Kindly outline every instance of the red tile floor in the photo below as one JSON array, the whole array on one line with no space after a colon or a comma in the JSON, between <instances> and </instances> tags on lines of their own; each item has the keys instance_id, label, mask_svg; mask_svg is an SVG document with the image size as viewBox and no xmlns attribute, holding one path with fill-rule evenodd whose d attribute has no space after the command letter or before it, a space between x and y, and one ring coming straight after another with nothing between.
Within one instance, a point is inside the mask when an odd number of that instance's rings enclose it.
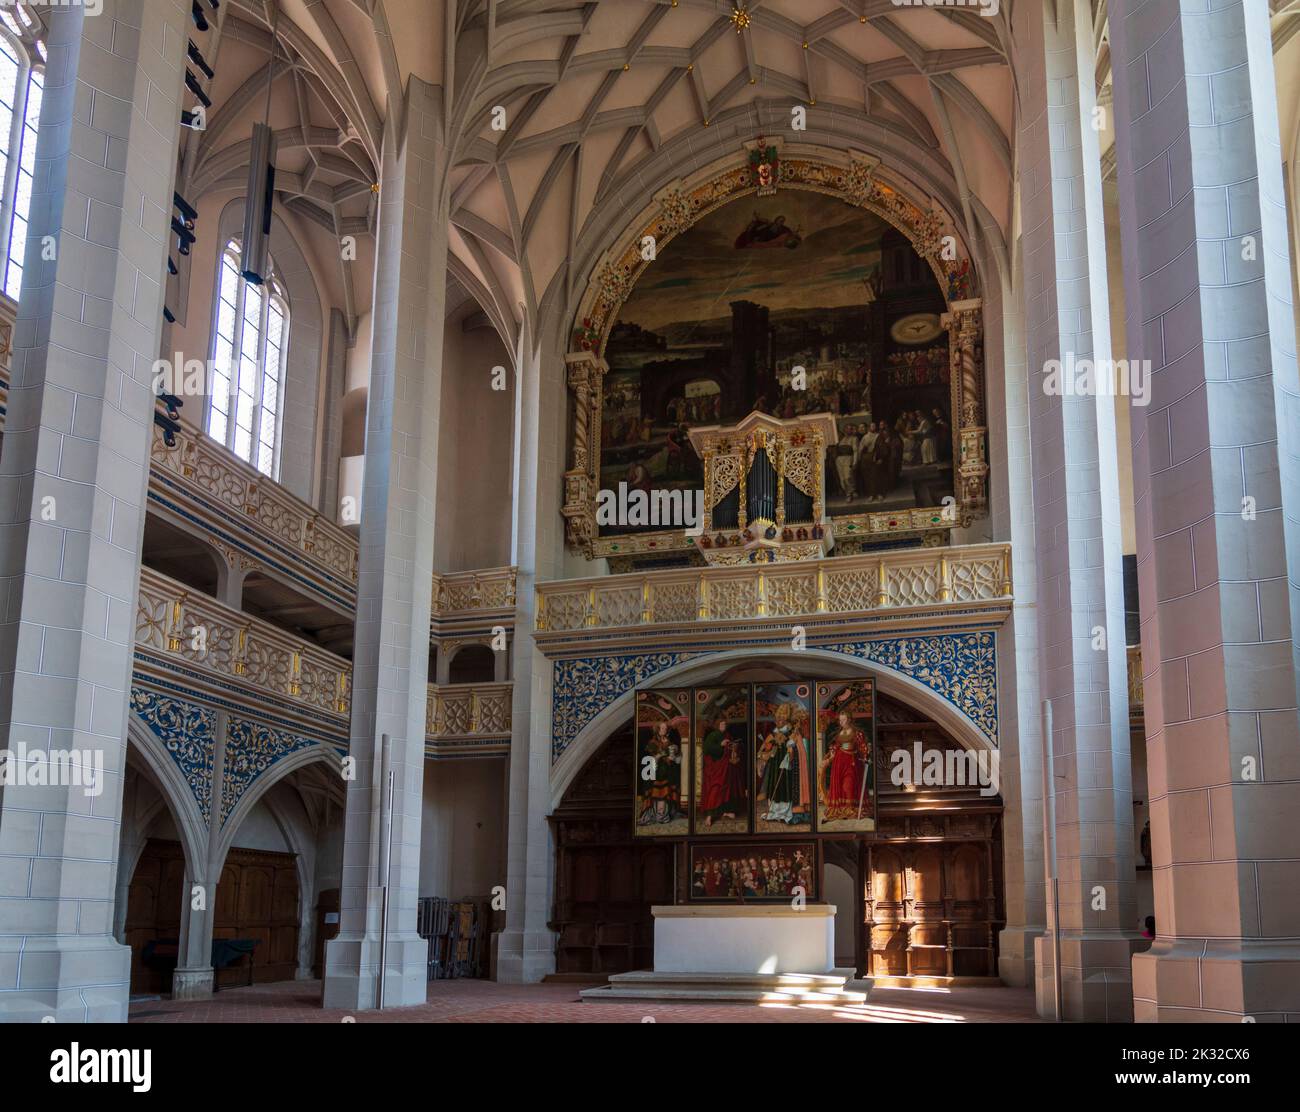
<instances>
[{"instance_id":1,"label":"red tile floor","mask_svg":"<svg viewBox=\"0 0 1300 1112\"><path fill-rule=\"evenodd\" d=\"M1031 990L992 986L943 989L877 989L864 1005L582 1003L573 984L508 985L469 979L430 982L425 1005L355 1015L356 1022L642 1022L650 1018L657 1022L807 1022L942 1023L1037 1022ZM319 1005L320 981L298 981L223 990L207 1001L142 1000L131 1005L129 1021L142 1023L305 1022L341 1022L350 1014L343 1010L323 1010Z\"/></svg>"}]
</instances>

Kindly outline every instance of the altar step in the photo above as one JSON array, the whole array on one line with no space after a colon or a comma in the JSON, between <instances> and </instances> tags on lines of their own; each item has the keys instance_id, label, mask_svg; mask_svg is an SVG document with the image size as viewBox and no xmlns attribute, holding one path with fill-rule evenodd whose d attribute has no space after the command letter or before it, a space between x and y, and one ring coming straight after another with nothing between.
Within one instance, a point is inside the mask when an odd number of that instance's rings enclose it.
<instances>
[{"instance_id":1,"label":"altar step","mask_svg":"<svg viewBox=\"0 0 1300 1112\"><path fill-rule=\"evenodd\" d=\"M675 973L643 970L610 976L608 985L583 990L578 994L584 1002L625 1002L634 1001L687 1002L860 1004L866 1001L871 986L869 981L851 981L845 974Z\"/></svg>"},{"instance_id":2,"label":"altar step","mask_svg":"<svg viewBox=\"0 0 1300 1112\"><path fill-rule=\"evenodd\" d=\"M1005 983L998 976L951 976L932 974L894 975L878 974L873 977L874 986L882 988L941 988L964 987L999 987Z\"/></svg>"}]
</instances>

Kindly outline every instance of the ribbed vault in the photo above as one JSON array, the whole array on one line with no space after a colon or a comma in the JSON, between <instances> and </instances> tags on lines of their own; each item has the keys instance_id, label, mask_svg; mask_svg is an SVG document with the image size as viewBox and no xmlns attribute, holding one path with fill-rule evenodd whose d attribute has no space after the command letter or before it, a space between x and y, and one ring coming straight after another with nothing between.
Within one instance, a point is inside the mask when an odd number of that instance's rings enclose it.
<instances>
[{"instance_id":1,"label":"ribbed vault","mask_svg":"<svg viewBox=\"0 0 1300 1112\"><path fill-rule=\"evenodd\" d=\"M1013 238L1015 153L1015 47L1009 32L1011 0L987 17L976 8L899 5L889 0L226 0L203 47L217 69L206 130L185 136L181 182L192 198L245 186L251 125L268 115L278 135L277 184L282 205L330 236L373 240L379 155L388 118L400 129L401 102L412 74L443 87L452 233L449 312L473 296L512 348L524 313L537 313L546 297L565 300L588 279L605 236L630 223L662 181L681 169L715 160L758 133L868 151L947 210L978 262ZM337 279L349 322L369 307L369 268L340 264ZM1110 80L1106 0L1092 0L1099 102L1108 106ZM1300 0L1270 0L1276 50L1285 51L1300 25ZM806 109L808 132L801 136L789 127L792 107ZM1293 129L1289 97L1282 91L1284 134ZM1111 135L1105 133L1102 158L1112 162Z\"/></svg>"}]
</instances>

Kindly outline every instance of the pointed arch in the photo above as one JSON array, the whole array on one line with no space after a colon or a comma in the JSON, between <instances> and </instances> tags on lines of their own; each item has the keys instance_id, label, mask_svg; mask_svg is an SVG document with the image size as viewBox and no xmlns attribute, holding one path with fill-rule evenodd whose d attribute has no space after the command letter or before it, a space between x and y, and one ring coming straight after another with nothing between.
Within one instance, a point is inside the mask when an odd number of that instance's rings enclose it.
<instances>
[{"instance_id":1,"label":"pointed arch","mask_svg":"<svg viewBox=\"0 0 1300 1112\"><path fill-rule=\"evenodd\" d=\"M998 752L992 742L969 717L915 679L886 666L840 653L810 647L804 650L769 650L762 652L762 663L795 667L802 676L816 673L818 679L849 678L875 678L879 690L911 705L928 716L966 749ZM634 706L636 690L634 686L612 701L581 730L552 767L550 778L551 808L558 806L571 782L610 735L630 719ZM753 649L737 649L696 657L668 668L654 676L653 684L666 687L690 685L709 681L739 662L756 663Z\"/></svg>"},{"instance_id":2,"label":"pointed arch","mask_svg":"<svg viewBox=\"0 0 1300 1112\"><path fill-rule=\"evenodd\" d=\"M147 772L150 780L159 791L174 821L189 869L201 868L206 861L209 837L207 823L188 782L158 736L132 710L128 717L127 737L131 752L137 756Z\"/></svg>"},{"instance_id":3,"label":"pointed arch","mask_svg":"<svg viewBox=\"0 0 1300 1112\"><path fill-rule=\"evenodd\" d=\"M225 817L216 844L214 858L218 870L227 857L238 829L251 812L273 787L298 769L317 762L334 762L339 759L336 751L322 744L316 744L295 751L281 758L252 782L229 815Z\"/></svg>"}]
</instances>

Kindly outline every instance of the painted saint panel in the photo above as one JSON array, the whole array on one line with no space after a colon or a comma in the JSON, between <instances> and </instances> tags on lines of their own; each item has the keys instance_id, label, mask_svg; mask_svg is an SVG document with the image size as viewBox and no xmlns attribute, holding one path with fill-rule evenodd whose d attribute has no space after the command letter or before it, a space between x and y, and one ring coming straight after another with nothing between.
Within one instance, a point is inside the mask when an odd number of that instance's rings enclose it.
<instances>
[{"instance_id":1,"label":"painted saint panel","mask_svg":"<svg viewBox=\"0 0 1300 1112\"><path fill-rule=\"evenodd\" d=\"M684 835L689 832L688 781L690 766L690 727L691 693L689 689L639 690L636 703L635 836L663 836Z\"/></svg>"},{"instance_id":2,"label":"painted saint panel","mask_svg":"<svg viewBox=\"0 0 1300 1112\"><path fill-rule=\"evenodd\" d=\"M874 755L874 682L869 680L821 681L816 686L817 724L817 822L821 832L868 832L876 830L876 809Z\"/></svg>"},{"instance_id":3,"label":"painted saint panel","mask_svg":"<svg viewBox=\"0 0 1300 1112\"><path fill-rule=\"evenodd\" d=\"M694 717L695 761L693 830L697 834L720 835L750 833L751 690L749 684L695 689Z\"/></svg>"},{"instance_id":4,"label":"painted saint panel","mask_svg":"<svg viewBox=\"0 0 1300 1112\"><path fill-rule=\"evenodd\" d=\"M812 753L812 683L807 681L756 685L754 707L757 749L755 763L755 830L759 833L778 833L811 832L813 823L814 776Z\"/></svg>"},{"instance_id":5,"label":"painted saint panel","mask_svg":"<svg viewBox=\"0 0 1300 1112\"><path fill-rule=\"evenodd\" d=\"M818 899L818 869L815 843L791 841L771 842L755 841L728 845L692 844L690 856L690 900L703 902L714 901L762 900L788 902L799 896L808 901Z\"/></svg>"}]
</instances>

